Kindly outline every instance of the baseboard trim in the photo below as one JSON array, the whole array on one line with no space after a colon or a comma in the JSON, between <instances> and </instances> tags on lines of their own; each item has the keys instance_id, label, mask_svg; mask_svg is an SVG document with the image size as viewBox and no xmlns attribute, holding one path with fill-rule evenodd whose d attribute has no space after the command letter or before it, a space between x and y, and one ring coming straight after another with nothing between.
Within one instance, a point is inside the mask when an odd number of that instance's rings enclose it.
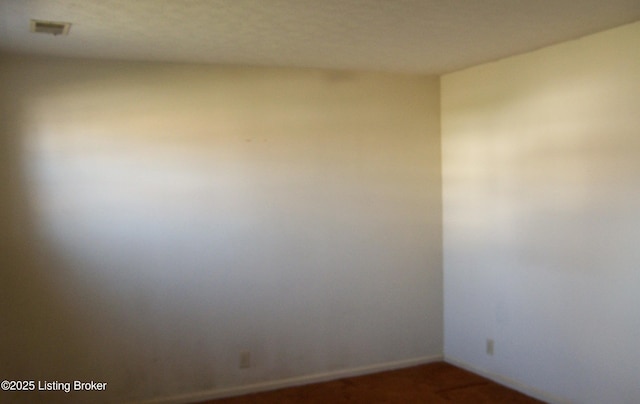
<instances>
[{"instance_id":1,"label":"baseboard trim","mask_svg":"<svg viewBox=\"0 0 640 404\"><path fill-rule=\"evenodd\" d=\"M517 381L501 375L492 373L476 367L458 359L450 356L445 356L444 361L450 364L464 369L489 379L495 382L547 403L554 404L568 404L570 401L550 394Z\"/></svg>"},{"instance_id":2,"label":"baseboard trim","mask_svg":"<svg viewBox=\"0 0 640 404\"><path fill-rule=\"evenodd\" d=\"M321 373L264 382L241 386L196 392L173 396L142 401L137 401L138 404L182 404L236 396L285 388L340 379L344 378L405 368L444 360L442 355L434 355L366 366Z\"/></svg>"}]
</instances>

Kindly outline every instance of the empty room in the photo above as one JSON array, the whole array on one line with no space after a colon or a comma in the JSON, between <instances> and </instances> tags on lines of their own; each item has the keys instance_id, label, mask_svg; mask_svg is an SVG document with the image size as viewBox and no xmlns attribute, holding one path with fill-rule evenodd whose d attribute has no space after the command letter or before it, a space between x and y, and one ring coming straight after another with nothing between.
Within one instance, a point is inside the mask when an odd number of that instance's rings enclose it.
<instances>
[{"instance_id":1,"label":"empty room","mask_svg":"<svg viewBox=\"0 0 640 404\"><path fill-rule=\"evenodd\" d=\"M138 403L413 402L640 403L640 3L636 0L477 1L289 0L0 0L0 403Z\"/></svg>"}]
</instances>

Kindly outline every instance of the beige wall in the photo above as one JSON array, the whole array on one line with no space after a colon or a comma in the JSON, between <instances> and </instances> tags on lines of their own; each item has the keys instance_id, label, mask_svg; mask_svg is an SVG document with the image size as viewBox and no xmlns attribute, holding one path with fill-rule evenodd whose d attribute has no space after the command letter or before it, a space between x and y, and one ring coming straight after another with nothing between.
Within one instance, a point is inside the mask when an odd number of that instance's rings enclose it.
<instances>
[{"instance_id":1,"label":"beige wall","mask_svg":"<svg viewBox=\"0 0 640 404\"><path fill-rule=\"evenodd\" d=\"M109 382L107 392L92 395L43 393L37 397L23 392L10 398L31 403L33 399L93 401L133 400L199 393L328 372L329 377L363 367L367 369L424 361L442 354L441 206L438 78L306 70L249 69L8 57L0 65L1 106L0 235L2 241L0 371L2 378L64 381L80 379ZM251 369L238 370L239 352L251 351Z\"/></svg>"},{"instance_id":2,"label":"beige wall","mask_svg":"<svg viewBox=\"0 0 640 404\"><path fill-rule=\"evenodd\" d=\"M640 403L638 375L640 360L640 288L640 45L640 23L634 24L516 57L450 74L442 77L442 104L445 310L445 357L512 383L524 385L548 399L585 403ZM495 355L485 354L486 338L495 339Z\"/></svg>"}]
</instances>

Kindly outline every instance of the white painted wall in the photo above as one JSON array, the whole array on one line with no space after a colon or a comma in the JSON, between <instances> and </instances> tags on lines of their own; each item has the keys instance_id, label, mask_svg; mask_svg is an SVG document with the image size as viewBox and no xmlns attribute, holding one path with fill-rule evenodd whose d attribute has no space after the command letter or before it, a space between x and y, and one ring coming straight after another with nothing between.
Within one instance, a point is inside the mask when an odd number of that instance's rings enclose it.
<instances>
[{"instance_id":1,"label":"white painted wall","mask_svg":"<svg viewBox=\"0 0 640 404\"><path fill-rule=\"evenodd\" d=\"M445 314L445 358L539 391L542 396L582 403L640 403L640 53L640 22L585 38L443 76L442 100ZM485 339L495 339L495 355L485 355Z\"/></svg>"},{"instance_id":2,"label":"white painted wall","mask_svg":"<svg viewBox=\"0 0 640 404\"><path fill-rule=\"evenodd\" d=\"M14 401L127 401L208 392L320 373L339 374L358 368L426 360L442 354L441 194L438 78L429 77L306 70L251 69L6 57L0 64L1 107L0 134L0 226L2 270L0 276L0 378L58 381L89 380L109 382L105 394L2 394ZM239 352L251 350L251 369L238 370Z\"/></svg>"}]
</instances>

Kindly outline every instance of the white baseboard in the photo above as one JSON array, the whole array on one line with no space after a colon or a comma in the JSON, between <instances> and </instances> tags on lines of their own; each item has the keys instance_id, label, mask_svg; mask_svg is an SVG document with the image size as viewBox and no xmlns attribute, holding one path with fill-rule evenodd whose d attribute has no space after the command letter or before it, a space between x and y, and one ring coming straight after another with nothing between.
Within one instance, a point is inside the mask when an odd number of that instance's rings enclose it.
<instances>
[{"instance_id":1,"label":"white baseboard","mask_svg":"<svg viewBox=\"0 0 640 404\"><path fill-rule=\"evenodd\" d=\"M547 403L554 404L567 404L571 401L557 397L545 392L504 376L488 372L457 359L450 356L445 356L443 361L477 374L500 384Z\"/></svg>"},{"instance_id":2,"label":"white baseboard","mask_svg":"<svg viewBox=\"0 0 640 404\"><path fill-rule=\"evenodd\" d=\"M434 356L422 357L353 368L277 380L264 382L241 386L196 392L173 396L136 402L139 404L179 404L210 400L278 389L328 381L409 367L435 362L444 360L442 355L436 355Z\"/></svg>"}]
</instances>

